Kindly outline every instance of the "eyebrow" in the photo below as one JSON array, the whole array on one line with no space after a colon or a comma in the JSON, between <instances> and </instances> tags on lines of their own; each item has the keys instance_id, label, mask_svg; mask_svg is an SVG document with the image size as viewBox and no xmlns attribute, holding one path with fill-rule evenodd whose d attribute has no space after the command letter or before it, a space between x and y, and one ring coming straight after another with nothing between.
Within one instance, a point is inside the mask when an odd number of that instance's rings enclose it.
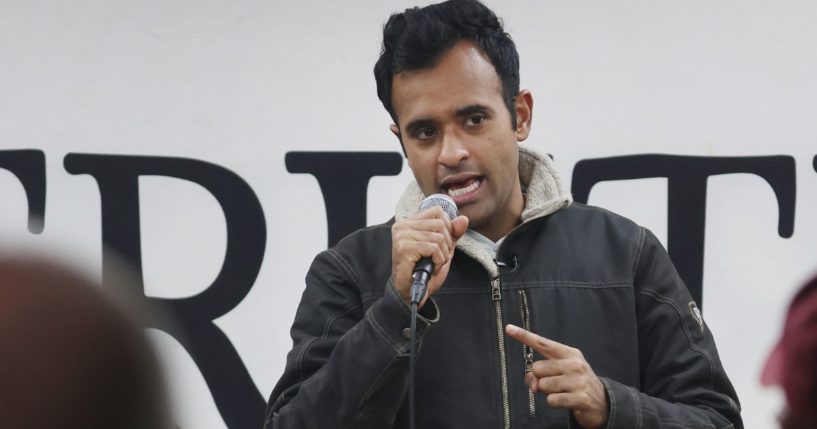
<instances>
[{"instance_id":1,"label":"eyebrow","mask_svg":"<svg viewBox=\"0 0 817 429\"><path fill-rule=\"evenodd\" d=\"M485 112L489 113L493 112L491 108L487 106L479 104L473 104L460 108L455 111L455 115L459 117L466 116L470 114L477 113L481 113Z\"/></svg>"}]
</instances>

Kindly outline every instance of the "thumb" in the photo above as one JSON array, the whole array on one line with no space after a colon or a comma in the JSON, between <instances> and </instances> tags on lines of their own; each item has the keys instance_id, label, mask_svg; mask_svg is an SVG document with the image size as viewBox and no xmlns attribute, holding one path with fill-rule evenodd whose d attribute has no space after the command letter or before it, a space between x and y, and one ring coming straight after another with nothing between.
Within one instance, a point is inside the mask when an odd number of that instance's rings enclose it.
<instances>
[{"instance_id":1,"label":"thumb","mask_svg":"<svg viewBox=\"0 0 817 429\"><path fill-rule=\"evenodd\" d=\"M460 215L451 221L452 231L452 239L457 240L463 236L467 229L468 228L469 220L466 216Z\"/></svg>"}]
</instances>

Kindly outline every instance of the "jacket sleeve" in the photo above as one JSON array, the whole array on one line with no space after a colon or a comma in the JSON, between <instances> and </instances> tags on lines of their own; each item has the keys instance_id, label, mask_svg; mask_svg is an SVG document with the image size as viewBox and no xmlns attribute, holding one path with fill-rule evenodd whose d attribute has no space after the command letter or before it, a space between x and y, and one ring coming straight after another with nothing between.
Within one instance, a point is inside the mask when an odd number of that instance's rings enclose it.
<instances>
[{"instance_id":1,"label":"jacket sleeve","mask_svg":"<svg viewBox=\"0 0 817 429\"><path fill-rule=\"evenodd\" d=\"M409 341L403 336L403 330L410 325L410 309L388 279L384 293L365 312L359 289L355 283L358 277L339 252L330 249L316 256L306 278L306 286L291 329L293 348L288 354L284 373L270 396L264 429L345 427L364 428L392 428L395 416L403 401L408 384L408 359ZM422 310L417 325L418 340L437 317L437 306L430 299Z\"/></svg>"},{"instance_id":2,"label":"jacket sleeve","mask_svg":"<svg viewBox=\"0 0 817 429\"><path fill-rule=\"evenodd\" d=\"M637 388L625 385L610 379L602 378L608 394L609 406L608 429L669 428L743 428L737 396L720 362L713 337L703 320L697 307L661 244L650 231L641 227L635 261L635 296L637 308L641 386Z\"/></svg>"}]
</instances>

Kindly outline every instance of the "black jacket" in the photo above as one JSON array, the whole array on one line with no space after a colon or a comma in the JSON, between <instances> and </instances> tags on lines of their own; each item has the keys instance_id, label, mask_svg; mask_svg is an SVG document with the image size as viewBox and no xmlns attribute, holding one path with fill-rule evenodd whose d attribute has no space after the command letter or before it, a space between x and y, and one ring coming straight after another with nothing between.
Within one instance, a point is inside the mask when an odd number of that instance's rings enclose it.
<instances>
[{"instance_id":1,"label":"black jacket","mask_svg":"<svg viewBox=\"0 0 817 429\"><path fill-rule=\"evenodd\" d=\"M608 211L577 204L526 221L509 234L500 246L497 257L506 267L490 267L458 246L446 282L423 309L424 317L417 330L422 342L417 365L417 428L553 428L578 427L568 411L549 408L542 394L531 395L524 381L526 358L522 345L504 336L501 327L510 322L539 334L579 349L607 389L609 401L609 428L743 428L736 394L721 365L712 336L660 242L647 230ZM362 229L316 257L306 279L306 287L291 330L294 346L287 357L286 370L270 396L266 428L407 428L408 343L403 330L409 326L409 309L390 283L391 253L390 223Z\"/></svg>"}]
</instances>

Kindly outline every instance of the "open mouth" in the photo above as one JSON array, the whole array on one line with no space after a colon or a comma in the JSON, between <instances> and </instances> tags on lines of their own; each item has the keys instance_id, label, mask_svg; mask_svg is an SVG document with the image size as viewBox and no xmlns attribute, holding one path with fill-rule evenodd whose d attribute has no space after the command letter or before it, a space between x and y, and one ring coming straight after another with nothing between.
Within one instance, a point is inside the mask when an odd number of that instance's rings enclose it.
<instances>
[{"instance_id":1,"label":"open mouth","mask_svg":"<svg viewBox=\"0 0 817 429\"><path fill-rule=\"evenodd\" d=\"M446 193L453 198L461 197L477 190L481 183L482 179L478 177L474 177L461 182L453 183L445 186Z\"/></svg>"}]
</instances>

